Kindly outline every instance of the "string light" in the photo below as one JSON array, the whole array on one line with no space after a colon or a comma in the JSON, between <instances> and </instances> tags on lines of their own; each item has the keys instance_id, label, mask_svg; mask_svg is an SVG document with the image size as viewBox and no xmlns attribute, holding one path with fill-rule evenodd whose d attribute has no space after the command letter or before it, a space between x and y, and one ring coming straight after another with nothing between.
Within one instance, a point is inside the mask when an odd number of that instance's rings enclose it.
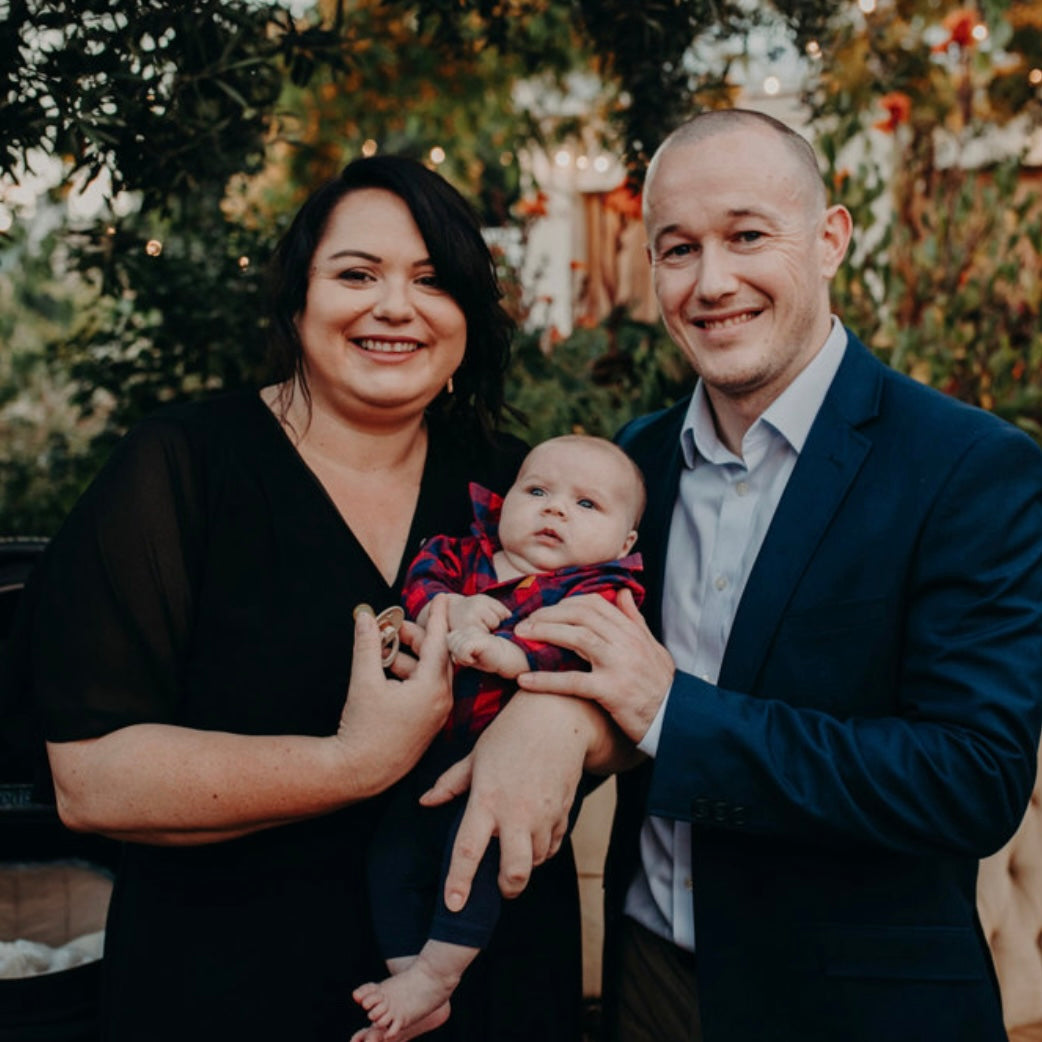
<instances>
[{"instance_id":1,"label":"string light","mask_svg":"<svg viewBox=\"0 0 1042 1042\"><path fill-rule=\"evenodd\" d=\"M1028 80L1031 85L1037 86L1042 85L1042 68L1033 68L1028 75Z\"/></svg>"},{"instance_id":2,"label":"string light","mask_svg":"<svg viewBox=\"0 0 1042 1042\"><path fill-rule=\"evenodd\" d=\"M153 239L146 242L145 249L146 254L152 257L157 257L161 255L163 247L161 240Z\"/></svg>"},{"instance_id":3,"label":"string light","mask_svg":"<svg viewBox=\"0 0 1042 1042\"><path fill-rule=\"evenodd\" d=\"M555 162L558 167L566 167L570 165L571 161L570 153L566 150L562 149L555 154Z\"/></svg>"},{"instance_id":4,"label":"string light","mask_svg":"<svg viewBox=\"0 0 1042 1042\"><path fill-rule=\"evenodd\" d=\"M611 161L609 157L601 155L594 160L594 169L599 173L605 173L609 168L611 164Z\"/></svg>"},{"instance_id":5,"label":"string light","mask_svg":"<svg viewBox=\"0 0 1042 1042\"><path fill-rule=\"evenodd\" d=\"M248 256L243 255L238 258L238 266L241 270L245 272L248 268L250 264L250 260Z\"/></svg>"},{"instance_id":6,"label":"string light","mask_svg":"<svg viewBox=\"0 0 1042 1042\"><path fill-rule=\"evenodd\" d=\"M877 4L876 0L858 0L858 5L861 11L865 14L871 14L876 10Z\"/></svg>"},{"instance_id":7,"label":"string light","mask_svg":"<svg viewBox=\"0 0 1042 1042\"><path fill-rule=\"evenodd\" d=\"M376 154L378 147L377 141L369 137L361 146L361 154L365 157L371 157Z\"/></svg>"},{"instance_id":8,"label":"string light","mask_svg":"<svg viewBox=\"0 0 1042 1042\"><path fill-rule=\"evenodd\" d=\"M822 49L818 41L814 40L810 40L806 45L805 49L808 56L813 59L819 59L822 55Z\"/></svg>"},{"instance_id":9,"label":"string light","mask_svg":"<svg viewBox=\"0 0 1042 1042\"><path fill-rule=\"evenodd\" d=\"M766 77L763 83L763 87L764 93L770 96L776 95L780 92L781 86L781 82L777 76L771 75Z\"/></svg>"},{"instance_id":10,"label":"string light","mask_svg":"<svg viewBox=\"0 0 1042 1042\"><path fill-rule=\"evenodd\" d=\"M446 160L446 152L439 146L435 146L430 149L429 156L432 163L438 166Z\"/></svg>"},{"instance_id":11,"label":"string light","mask_svg":"<svg viewBox=\"0 0 1042 1042\"><path fill-rule=\"evenodd\" d=\"M989 32L987 26L983 23L978 23L973 28L971 32L972 37L978 42L982 42L988 38Z\"/></svg>"}]
</instances>

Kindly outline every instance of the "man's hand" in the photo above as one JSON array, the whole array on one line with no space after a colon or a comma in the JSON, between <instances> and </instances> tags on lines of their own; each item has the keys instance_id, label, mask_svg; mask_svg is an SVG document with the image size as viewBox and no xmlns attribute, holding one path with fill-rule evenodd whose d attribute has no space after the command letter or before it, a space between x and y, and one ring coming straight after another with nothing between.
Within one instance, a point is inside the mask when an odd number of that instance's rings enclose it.
<instances>
[{"instance_id":1,"label":"man's hand","mask_svg":"<svg viewBox=\"0 0 1042 1042\"><path fill-rule=\"evenodd\" d=\"M672 685L675 665L668 651L653 637L628 590L622 590L615 606L599 595L591 594L568 598L553 606L539 609L517 625L515 632L524 639L551 643L573 651L591 664L590 672L525 672L517 678L520 687L525 691L576 696L597 702L608 712L622 731L635 743L643 738Z\"/></svg>"},{"instance_id":2,"label":"man's hand","mask_svg":"<svg viewBox=\"0 0 1042 1042\"><path fill-rule=\"evenodd\" d=\"M603 741L601 732L606 724L594 707L572 699L528 695L519 691L482 734L471 754L448 770L420 800L425 805L437 805L471 790L455 843L445 889L445 903L454 912L466 904L475 870L492 836L498 836L500 843L499 887L505 897L515 897L524 889L532 870L557 852L568 830L568 821L588 749Z\"/></svg>"}]
</instances>

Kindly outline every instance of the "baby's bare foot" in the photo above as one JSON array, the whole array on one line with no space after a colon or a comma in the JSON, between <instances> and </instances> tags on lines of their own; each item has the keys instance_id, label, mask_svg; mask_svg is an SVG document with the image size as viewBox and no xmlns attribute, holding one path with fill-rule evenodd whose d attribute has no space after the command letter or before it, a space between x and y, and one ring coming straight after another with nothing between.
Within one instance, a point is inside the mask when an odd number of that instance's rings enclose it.
<instances>
[{"instance_id":1,"label":"baby's bare foot","mask_svg":"<svg viewBox=\"0 0 1042 1042\"><path fill-rule=\"evenodd\" d=\"M429 940L415 958L403 958L390 961L391 976L378 983L367 983L354 990L353 997L366 1011L374 1027L385 1033L387 1042L396 1042L430 1030L447 1019L449 1000L464 971L476 955L478 950L445 942ZM380 1037L363 1037L357 1042L384 1042ZM405 1033L421 1024L428 1025L410 1034ZM436 1024L426 1024L431 1017L441 1017Z\"/></svg>"},{"instance_id":2,"label":"baby's bare foot","mask_svg":"<svg viewBox=\"0 0 1042 1042\"><path fill-rule=\"evenodd\" d=\"M448 1019L450 1012L450 1003L445 1003L431 1014L396 1032L384 1029L375 1025L361 1029L353 1034L348 1042L408 1042L443 1025Z\"/></svg>"}]
</instances>

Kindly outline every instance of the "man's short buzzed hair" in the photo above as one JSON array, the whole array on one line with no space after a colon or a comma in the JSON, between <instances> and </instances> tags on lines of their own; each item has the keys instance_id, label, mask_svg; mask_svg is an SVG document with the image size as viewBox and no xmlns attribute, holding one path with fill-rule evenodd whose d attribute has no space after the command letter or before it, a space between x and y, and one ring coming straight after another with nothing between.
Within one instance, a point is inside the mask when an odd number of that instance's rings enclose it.
<instances>
[{"instance_id":1,"label":"man's short buzzed hair","mask_svg":"<svg viewBox=\"0 0 1042 1042\"><path fill-rule=\"evenodd\" d=\"M827 204L826 190L814 149L803 136L784 123L768 114L748 109L733 108L705 111L693 117L673 130L656 151L648 170L649 179L658 157L672 147L693 144L719 134L741 129L758 127L771 130L778 134L805 174L808 185L812 187L815 202L823 207Z\"/></svg>"}]
</instances>

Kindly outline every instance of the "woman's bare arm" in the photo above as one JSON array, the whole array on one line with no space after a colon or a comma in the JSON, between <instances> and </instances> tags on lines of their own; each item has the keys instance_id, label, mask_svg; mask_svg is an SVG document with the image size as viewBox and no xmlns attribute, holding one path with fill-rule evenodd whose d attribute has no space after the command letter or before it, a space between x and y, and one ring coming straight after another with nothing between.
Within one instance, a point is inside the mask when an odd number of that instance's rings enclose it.
<instances>
[{"instance_id":1,"label":"woman's bare arm","mask_svg":"<svg viewBox=\"0 0 1042 1042\"><path fill-rule=\"evenodd\" d=\"M320 815L374 795L396 781L415 764L444 721L451 704L451 673L445 646L446 613L444 603L432 610L427 627L439 638L425 643L414 671L405 681L388 679L381 668L379 632L371 615L356 619L354 653L349 690L337 732L329 737L240 735L157 724L135 724L95 739L47 744L60 816L71 829L104 833L117 838L161 844L197 844L231 838L275 825Z\"/></svg>"}]
</instances>

